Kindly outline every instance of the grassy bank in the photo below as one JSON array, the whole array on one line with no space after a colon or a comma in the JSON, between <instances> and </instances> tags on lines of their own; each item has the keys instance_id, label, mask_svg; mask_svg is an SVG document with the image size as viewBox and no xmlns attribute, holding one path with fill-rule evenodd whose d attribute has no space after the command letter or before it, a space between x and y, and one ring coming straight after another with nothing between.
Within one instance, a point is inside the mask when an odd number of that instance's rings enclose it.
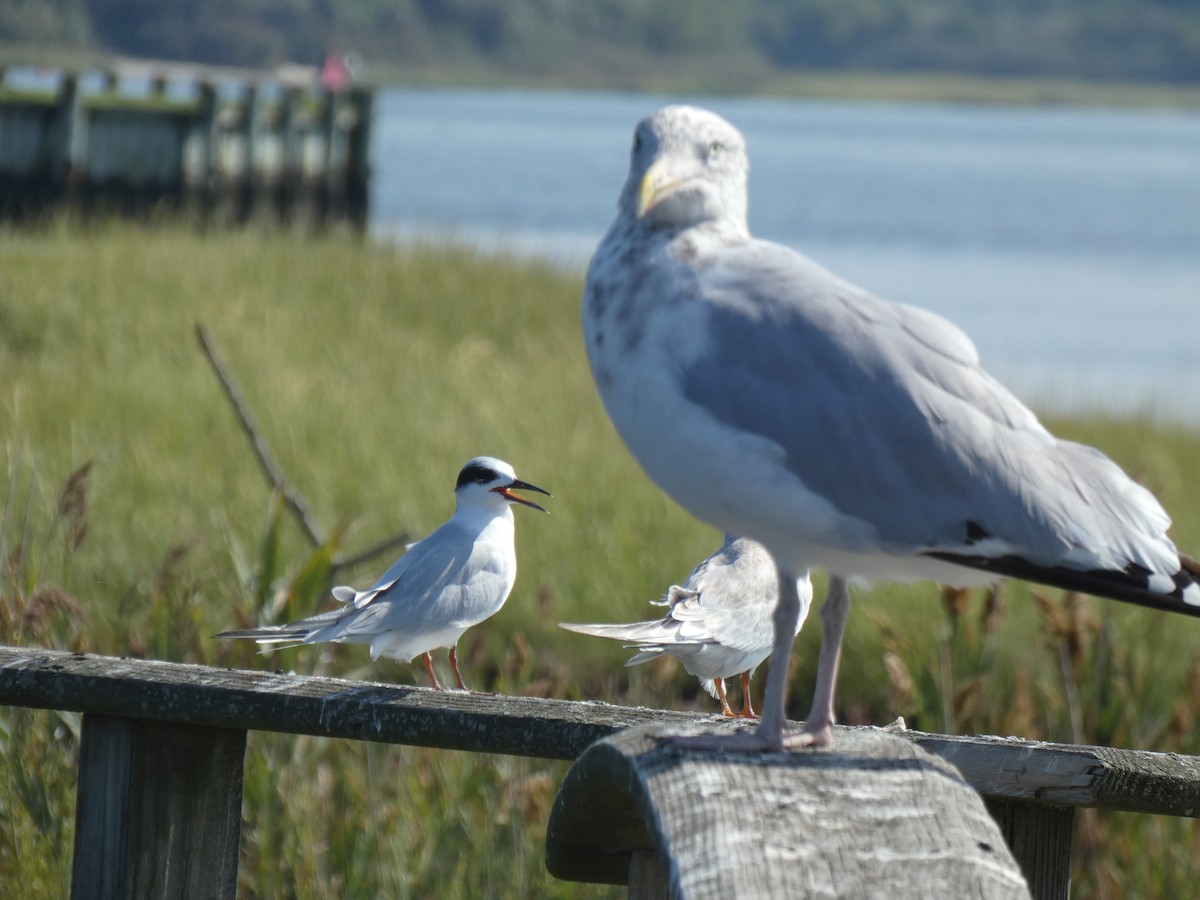
<instances>
[{"instance_id":1,"label":"grassy bank","mask_svg":"<svg viewBox=\"0 0 1200 900\"><path fill-rule=\"evenodd\" d=\"M319 605L329 553L353 553L403 528L422 536L451 512L453 479L463 460L483 452L510 460L521 476L554 491L550 516L517 510L521 575L505 610L464 637L459 656L472 687L503 692L711 710L713 705L675 665L624 670L622 649L558 630L557 621L612 621L646 615L647 603L715 546L719 536L673 507L644 477L612 433L592 386L578 331L580 279L528 264L509 264L446 246L395 250L345 239L305 240L253 233L201 237L188 230L113 225L85 233L64 225L0 238L0 453L5 477L0 530L0 642L419 683L417 669L389 662L371 665L363 648L307 649L266 657L208 636L273 609L304 615ZM1011 585L1001 595L941 596L929 584L861 593L851 620L841 686L843 719L881 723L903 714L916 728L1009 734L1191 753L1200 752L1194 718L1200 675L1195 622ZM545 874L541 856L546 814L565 765L253 733L247 759L241 880L246 897L616 897L611 889L558 884ZM77 722L74 717L0 709L0 883L25 885L29 897L59 897L69 876ZM1200 876L1200 837L1193 822L1125 816L1088 816L1080 827L1077 885L1091 896L1184 896ZM1101 446L1160 495L1175 514L1180 545L1200 549L1200 515L1191 485L1200 436L1126 421L1054 422L1057 431ZM290 481L333 537L316 553L273 499L193 338L197 321L212 333ZM819 636L814 619L795 652L792 716L806 712ZM371 579L391 557L343 574L355 584Z\"/></svg>"}]
</instances>

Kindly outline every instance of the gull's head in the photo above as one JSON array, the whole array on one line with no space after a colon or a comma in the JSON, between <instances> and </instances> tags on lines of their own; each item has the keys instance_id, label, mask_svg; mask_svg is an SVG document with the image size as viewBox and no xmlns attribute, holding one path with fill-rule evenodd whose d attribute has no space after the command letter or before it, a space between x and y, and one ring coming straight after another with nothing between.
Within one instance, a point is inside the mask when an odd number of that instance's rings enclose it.
<instances>
[{"instance_id":1,"label":"gull's head","mask_svg":"<svg viewBox=\"0 0 1200 900\"><path fill-rule=\"evenodd\" d=\"M635 217L651 227L687 227L710 221L729 220L746 230L748 163L745 140L736 128L712 112L692 106L668 106L639 122L635 130L631 155L630 173L620 199L621 212Z\"/></svg>"},{"instance_id":2,"label":"gull's head","mask_svg":"<svg viewBox=\"0 0 1200 900\"><path fill-rule=\"evenodd\" d=\"M548 491L518 479L514 470L509 464L497 458L482 456L470 460L461 469L456 483L455 492L458 506L493 507L506 507L512 503L518 503L546 512L539 504L514 492L518 490L532 491L551 496Z\"/></svg>"}]
</instances>

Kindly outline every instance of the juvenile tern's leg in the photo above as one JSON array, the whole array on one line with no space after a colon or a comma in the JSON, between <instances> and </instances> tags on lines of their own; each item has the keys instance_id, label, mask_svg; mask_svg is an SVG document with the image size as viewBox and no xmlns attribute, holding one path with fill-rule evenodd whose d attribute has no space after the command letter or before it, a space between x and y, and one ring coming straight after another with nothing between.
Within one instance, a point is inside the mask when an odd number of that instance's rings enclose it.
<instances>
[{"instance_id":1,"label":"juvenile tern's leg","mask_svg":"<svg viewBox=\"0 0 1200 900\"><path fill-rule=\"evenodd\" d=\"M741 681L743 693L743 707L741 713L737 714L740 718L757 719L758 717L753 708L750 689L750 671L742 672Z\"/></svg>"},{"instance_id":2,"label":"juvenile tern's leg","mask_svg":"<svg viewBox=\"0 0 1200 900\"><path fill-rule=\"evenodd\" d=\"M422 655L422 660L433 687L438 690L444 690L434 671L431 653L427 652Z\"/></svg>"},{"instance_id":3,"label":"juvenile tern's leg","mask_svg":"<svg viewBox=\"0 0 1200 900\"><path fill-rule=\"evenodd\" d=\"M779 595L773 619L775 633L772 654L772 664L769 670L759 725L754 731L740 731L729 734L711 734L663 738L663 742L678 747L706 750L723 750L733 752L762 752L779 751L785 748L783 729L786 720L785 707L788 665L799 617L800 605L796 577L779 567ZM818 741L804 740L805 734L795 735L799 740L787 743L791 746L823 746ZM835 649L832 675L836 674L837 651ZM825 641L823 641L821 661L825 660ZM828 687L832 703L832 681ZM826 620L826 635L830 631ZM842 623L844 627L845 616L843 612ZM837 640L840 646L840 629Z\"/></svg>"},{"instance_id":4,"label":"juvenile tern's leg","mask_svg":"<svg viewBox=\"0 0 1200 900\"><path fill-rule=\"evenodd\" d=\"M845 578L831 574L826 599L822 607L821 616L823 629L816 684L812 706L802 731L784 741L788 747L806 746L821 747L832 743L832 726L834 722L833 700L842 643L850 606L850 596Z\"/></svg>"},{"instance_id":5,"label":"juvenile tern's leg","mask_svg":"<svg viewBox=\"0 0 1200 900\"><path fill-rule=\"evenodd\" d=\"M449 649L449 660L456 682L458 688L465 691L469 690L462 679L458 666L456 651L456 644Z\"/></svg>"},{"instance_id":6,"label":"juvenile tern's leg","mask_svg":"<svg viewBox=\"0 0 1200 900\"><path fill-rule=\"evenodd\" d=\"M735 717L735 713L732 710L727 700L724 679L721 677L715 677L714 681L718 694L719 699L721 703L723 714L728 717Z\"/></svg>"}]
</instances>

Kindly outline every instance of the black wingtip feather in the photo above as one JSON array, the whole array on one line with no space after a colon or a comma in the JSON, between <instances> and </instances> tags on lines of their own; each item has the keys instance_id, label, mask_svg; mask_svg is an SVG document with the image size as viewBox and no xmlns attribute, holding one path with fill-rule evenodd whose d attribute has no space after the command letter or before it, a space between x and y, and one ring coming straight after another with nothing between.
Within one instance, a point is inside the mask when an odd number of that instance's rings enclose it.
<instances>
[{"instance_id":1,"label":"black wingtip feather","mask_svg":"<svg viewBox=\"0 0 1200 900\"><path fill-rule=\"evenodd\" d=\"M947 562L994 573L998 576L1011 577L1117 600L1158 610L1200 617L1200 605L1185 602L1184 591L1200 592L1200 563L1181 556L1181 569L1173 577L1176 589L1168 594L1151 591L1147 585L1148 570L1133 566L1130 571L1091 570L1084 571L1058 567L1047 568L1013 556L995 558L951 553L935 552L927 555Z\"/></svg>"}]
</instances>

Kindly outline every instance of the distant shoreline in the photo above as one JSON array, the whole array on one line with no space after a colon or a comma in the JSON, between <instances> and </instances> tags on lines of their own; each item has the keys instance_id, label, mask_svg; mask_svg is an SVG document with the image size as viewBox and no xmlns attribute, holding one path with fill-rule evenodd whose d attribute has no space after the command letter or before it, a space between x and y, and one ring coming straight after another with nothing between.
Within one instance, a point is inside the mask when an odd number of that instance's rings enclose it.
<instances>
[{"instance_id":1,"label":"distant shoreline","mask_svg":"<svg viewBox=\"0 0 1200 900\"><path fill-rule=\"evenodd\" d=\"M948 72L802 71L745 66L733 75L714 77L702 60L682 59L668 71L631 70L619 73L577 71L531 74L470 62L433 66L402 66L383 60L367 60L371 84L382 87L620 91L698 96L731 95L820 98L882 102L915 102L1026 106L1097 106L1200 109L1200 84L1021 77L986 77ZM37 47L0 43L0 65L42 65L54 67L101 67L117 56L89 48Z\"/></svg>"},{"instance_id":2,"label":"distant shoreline","mask_svg":"<svg viewBox=\"0 0 1200 900\"><path fill-rule=\"evenodd\" d=\"M671 76L645 76L635 84L607 82L599 78L534 77L481 69L426 69L416 70L380 65L372 67L372 81L382 87L610 91L623 91L694 96L750 96L850 100L870 102L916 102L1022 106L1158 107L1180 109L1200 109L1200 85L1132 82L1105 82L1046 78L1004 77L989 78L956 73L789 71L719 83L685 70Z\"/></svg>"}]
</instances>

